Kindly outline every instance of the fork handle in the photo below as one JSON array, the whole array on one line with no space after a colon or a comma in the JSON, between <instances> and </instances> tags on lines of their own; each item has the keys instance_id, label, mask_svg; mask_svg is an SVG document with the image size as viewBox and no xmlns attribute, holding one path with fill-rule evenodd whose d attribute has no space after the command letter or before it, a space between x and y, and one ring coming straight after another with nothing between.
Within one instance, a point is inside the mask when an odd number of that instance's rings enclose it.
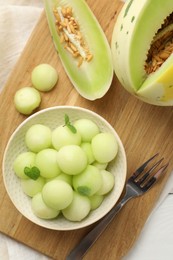
<instances>
[{"instance_id":1,"label":"fork handle","mask_svg":"<svg viewBox=\"0 0 173 260\"><path fill-rule=\"evenodd\" d=\"M90 231L81 241L70 253L67 257L66 260L81 260L88 250L95 242L103 232L116 215L121 209L128 200L132 198L128 196L130 195L129 194L125 194L124 198L114 207L113 207L107 215Z\"/></svg>"}]
</instances>

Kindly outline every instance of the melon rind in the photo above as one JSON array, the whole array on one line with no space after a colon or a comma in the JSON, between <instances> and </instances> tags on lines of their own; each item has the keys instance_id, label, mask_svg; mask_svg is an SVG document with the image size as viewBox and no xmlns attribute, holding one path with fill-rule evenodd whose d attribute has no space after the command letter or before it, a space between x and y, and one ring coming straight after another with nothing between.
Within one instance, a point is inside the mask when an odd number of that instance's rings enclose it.
<instances>
[{"instance_id":1,"label":"melon rind","mask_svg":"<svg viewBox=\"0 0 173 260\"><path fill-rule=\"evenodd\" d=\"M46 13L48 20L49 26L51 33L55 46L65 70L74 87L75 87L79 94L85 98L90 100L94 100L103 97L109 89L112 82L113 74L113 67L111 51L110 46L104 33L96 18L85 1L83 0L44 0ZM85 62L79 67L77 66L78 62L64 48L64 47L60 42L60 38L56 30L55 23L55 19L53 13L53 6L71 6L76 19L79 22L81 31L86 41L90 51L93 55L93 58L91 62Z\"/></svg>"},{"instance_id":2,"label":"melon rind","mask_svg":"<svg viewBox=\"0 0 173 260\"><path fill-rule=\"evenodd\" d=\"M135 95L144 101L152 104L165 106L173 105L173 88L171 87L173 84L173 73L172 76L172 81L170 78L169 83L164 83L166 75L170 75L170 71L169 66L171 66L170 58L166 61L167 65L164 65L162 69L157 72L156 76L154 76L152 82L147 80L147 76L144 67L145 62L149 48L154 37L166 17L173 12L173 1L169 0L165 1L161 0L128 0L124 5L117 19L113 32L111 46L115 73L122 85L131 93ZM146 85L148 81L150 85ZM158 76L161 81L158 80Z\"/></svg>"}]
</instances>

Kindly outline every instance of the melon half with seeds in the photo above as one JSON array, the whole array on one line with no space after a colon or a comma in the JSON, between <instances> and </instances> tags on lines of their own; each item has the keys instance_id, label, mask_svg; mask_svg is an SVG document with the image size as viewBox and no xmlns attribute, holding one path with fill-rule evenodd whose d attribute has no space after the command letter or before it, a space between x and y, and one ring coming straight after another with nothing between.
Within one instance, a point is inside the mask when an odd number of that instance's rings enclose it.
<instances>
[{"instance_id":1,"label":"melon half with seeds","mask_svg":"<svg viewBox=\"0 0 173 260\"><path fill-rule=\"evenodd\" d=\"M119 14L113 32L111 46L115 73L123 86L130 92L145 102L156 105L163 106L173 106L173 0L127 0Z\"/></svg>"},{"instance_id":2,"label":"melon half with seeds","mask_svg":"<svg viewBox=\"0 0 173 260\"><path fill-rule=\"evenodd\" d=\"M110 88L113 76L113 70L112 57L110 47L106 37L99 23L89 7L86 1L82 0L44 0L46 13L50 30L54 44L66 72L73 85L81 96L90 100L94 100L103 97Z\"/></svg>"}]
</instances>

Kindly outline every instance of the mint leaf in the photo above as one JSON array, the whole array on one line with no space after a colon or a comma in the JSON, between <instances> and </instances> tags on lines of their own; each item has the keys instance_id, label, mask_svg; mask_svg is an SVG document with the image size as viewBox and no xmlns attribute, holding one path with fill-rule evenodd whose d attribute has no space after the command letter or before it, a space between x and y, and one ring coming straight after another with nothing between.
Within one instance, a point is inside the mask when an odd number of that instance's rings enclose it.
<instances>
[{"instance_id":1,"label":"mint leaf","mask_svg":"<svg viewBox=\"0 0 173 260\"><path fill-rule=\"evenodd\" d=\"M81 186L77 187L77 189L78 193L85 196L89 196L91 192L90 188L86 186Z\"/></svg>"},{"instance_id":2,"label":"mint leaf","mask_svg":"<svg viewBox=\"0 0 173 260\"><path fill-rule=\"evenodd\" d=\"M70 122L69 116L66 114L65 115L65 126L67 126L70 130L72 133L76 133L78 131L76 129Z\"/></svg>"},{"instance_id":3,"label":"mint leaf","mask_svg":"<svg viewBox=\"0 0 173 260\"><path fill-rule=\"evenodd\" d=\"M75 127L73 125L69 124L66 126L72 131L70 132L76 133L77 131Z\"/></svg>"},{"instance_id":4,"label":"mint leaf","mask_svg":"<svg viewBox=\"0 0 173 260\"><path fill-rule=\"evenodd\" d=\"M25 167L24 170L25 175L26 175L30 178L34 180L37 180L39 178L40 174L40 170L35 166L31 167L32 168L28 167Z\"/></svg>"},{"instance_id":5,"label":"mint leaf","mask_svg":"<svg viewBox=\"0 0 173 260\"><path fill-rule=\"evenodd\" d=\"M66 113L65 115L65 125L68 125L70 122L69 117Z\"/></svg>"}]
</instances>

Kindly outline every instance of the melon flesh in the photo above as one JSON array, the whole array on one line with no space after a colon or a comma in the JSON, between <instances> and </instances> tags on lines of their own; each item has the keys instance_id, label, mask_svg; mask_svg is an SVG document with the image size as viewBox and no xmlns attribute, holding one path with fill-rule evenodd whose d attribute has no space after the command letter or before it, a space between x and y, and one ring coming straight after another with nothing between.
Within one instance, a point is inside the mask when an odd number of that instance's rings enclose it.
<instances>
[{"instance_id":1,"label":"melon flesh","mask_svg":"<svg viewBox=\"0 0 173 260\"><path fill-rule=\"evenodd\" d=\"M137 93L138 95L143 97L143 98L146 102L151 103L150 101L154 99L157 103L157 105L163 105L172 106L173 104L173 53L169 58L157 71L153 73L146 79Z\"/></svg>"},{"instance_id":2,"label":"melon flesh","mask_svg":"<svg viewBox=\"0 0 173 260\"><path fill-rule=\"evenodd\" d=\"M65 70L67 74L73 85L79 93L79 94L87 99L92 100L98 99L105 95L110 87L112 81L113 75L113 67L110 47L108 43L107 39L103 31L96 18L84 0L44 0L46 13L48 20L49 26L55 47L58 53ZM94 58L89 62L82 63L82 66L78 67L77 62L67 51L62 44L55 25L55 18L53 13L53 9L59 7L72 7L74 16L80 25L81 31Z\"/></svg>"},{"instance_id":3,"label":"melon flesh","mask_svg":"<svg viewBox=\"0 0 173 260\"><path fill-rule=\"evenodd\" d=\"M147 57L147 54L149 50L153 39L164 22L165 18L173 12L173 1L169 0L165 1L161 0L128 0L123 7L117 19L113 32L111 45L114 67L115 73L122 85L130 92L146 102L157 105L173 105L173 83L172 62L173 58L172 54L163 65L159 69L148 76L144 68ZM171 77L171 72L172 74L172 80Z\"/></svg>"}]
</instances>

